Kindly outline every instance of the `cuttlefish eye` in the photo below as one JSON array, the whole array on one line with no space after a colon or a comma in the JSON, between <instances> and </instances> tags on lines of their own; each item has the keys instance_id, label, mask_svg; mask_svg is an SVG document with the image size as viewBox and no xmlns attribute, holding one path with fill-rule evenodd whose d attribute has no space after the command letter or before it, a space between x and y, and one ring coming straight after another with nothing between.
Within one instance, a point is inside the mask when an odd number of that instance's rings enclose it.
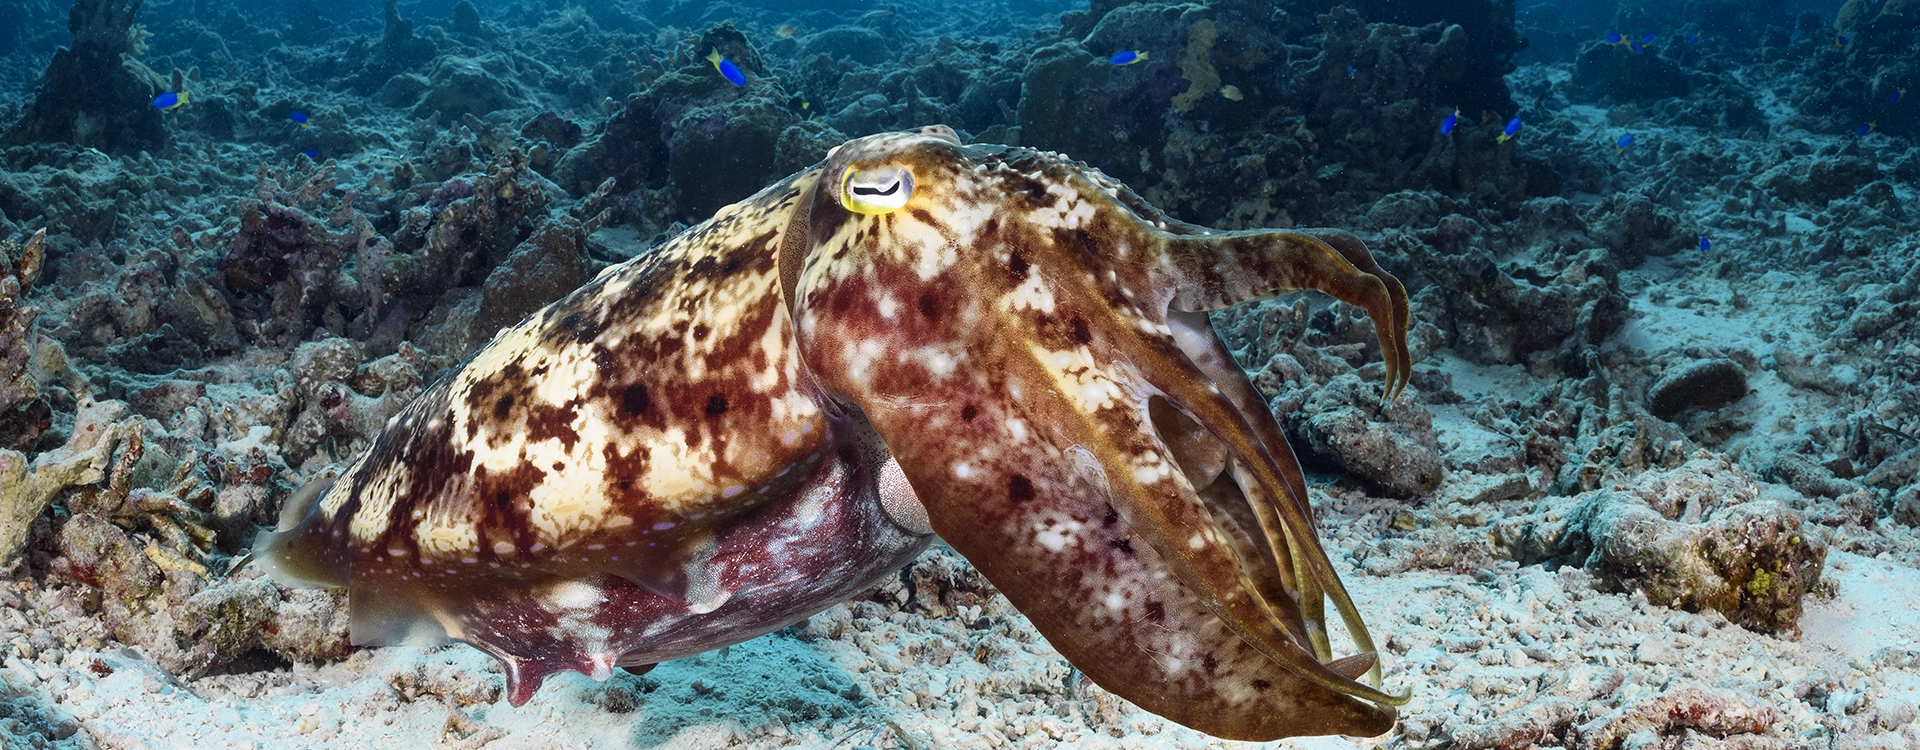
<instances>
[{"instance_id":1,"label":"cuttlefish eye","mask_svg":"<svg viewBox=\"0 0 1920 750\"><path fill-rule=\"evenodd\" d=\"M906 166L888 165L871 169L860 169L850 168L846 171L841 190L841 202L849 210L857 213L875 215L888 213L903 207L912 195L915 183L912 171Z\"/></svg>"}]
</instances>

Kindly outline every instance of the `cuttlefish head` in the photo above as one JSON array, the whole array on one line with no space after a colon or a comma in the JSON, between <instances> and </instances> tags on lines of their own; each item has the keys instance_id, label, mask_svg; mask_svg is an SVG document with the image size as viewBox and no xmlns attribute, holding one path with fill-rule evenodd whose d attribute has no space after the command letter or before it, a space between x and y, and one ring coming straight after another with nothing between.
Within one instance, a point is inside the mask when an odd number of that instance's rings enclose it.
<instances>
[{"instance_id":1,"label":"cuttlefish head","mask_svg":"<svg viewBox=\"0 0 1920 750\"><path fill-rule=\"evenodd\" d=\"M898 461L935 531L985 574L1067 659L1095 682L1153 712L1219 737L1249 740L1320 734L1377 735L1390 728L1403 697L1382 692L1372 641L1317 537L1298 464L1267 408L1210 328L1203 311L1295 290L1316 289L1367 309L1377 325L1391 396L1408 377L1406 293L1351 235L1332 231L1212 231L1174 221L1096 170L1049 152L964 144L947 128L855 139L833 151L781 242L782 286L810 373L832 401L868 420ZM1323 621L1330 600L1358 653L1335 659Z\"/></svg>"}]
</instances>

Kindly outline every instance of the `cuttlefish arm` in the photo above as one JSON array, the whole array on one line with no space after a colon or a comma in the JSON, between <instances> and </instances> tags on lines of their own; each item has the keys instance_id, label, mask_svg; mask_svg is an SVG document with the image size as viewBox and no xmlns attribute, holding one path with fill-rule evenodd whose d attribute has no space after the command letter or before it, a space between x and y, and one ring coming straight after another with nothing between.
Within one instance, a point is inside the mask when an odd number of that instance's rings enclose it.
<instances>
[{"instance_id":1,"label":"cuttlefish arm","mask_svg":"<svg viewBox=\"0 0 1920 750\"><path fill-rule=\"evenodd\" d=\"M1317 734L1375 735L1390 729L1400 697L1355 680L1378 665L1365 629L1318 540L1297 465L1277 426L1197 312L1296 289L1321 289L1370 311L1381 333L1390 393L1406 380L1405 295L1348 236L1274 231L1205 234L1172 222L1104 175L1053 155L1017 149L964 147L944 131L870 137L844 145L826 163L808 213L807 242L784 242L783 279L807 367L830 397L865 415L895 457L937 532L982 571L1064 656L1099 684L1152 712L1220 737L1251 740ZM1363 653L1332 659L1321 621L1322 598L1331 598Z\"/></svg>"}]
</instances>

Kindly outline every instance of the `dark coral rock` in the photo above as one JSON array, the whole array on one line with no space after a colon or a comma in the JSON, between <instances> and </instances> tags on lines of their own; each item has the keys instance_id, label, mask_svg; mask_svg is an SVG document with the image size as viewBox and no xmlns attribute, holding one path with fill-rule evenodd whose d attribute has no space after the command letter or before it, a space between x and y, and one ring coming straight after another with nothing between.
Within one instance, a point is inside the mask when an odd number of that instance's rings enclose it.
<instances>
[{"instance_id":1,"label":"dark coral rock","mask_svg":"<svg viewBox=\"0 0 1920 750\"><path fill-rule=\"evenodd\" d=\"M1673 422L1689 411L1703 410L1712 411L1746 396L1748 385L1745 370L1734 362L1725 358L1691 362L1668 369L1648 391L1648 410L1652 415Z\"/></svg>"},{"instance_id":2,"label":"dark coral rock","mask_svg":"<svg viewBox=\"0 0 1920 750\"><path fill-rule=\"evenodd\" d=\"M5 133L3 141L10 144L64 142L118 154L158 150L169 141L163 112L151 105L154 97L166 89L167 82L135 59L134 18L144 0L76 0L70 8L68 27L73 36L73 46L59 50L49 64L34 100L22 117Z\"/></svg>"},{"instance_id":3,"label":"dark coral rock","mask_svg":"<svg viewBox=\"0 0 1920 750\"><path fill-rule=\"evenodd\" d=\"M1599 345L1625 322L1629 302L1618 286L1618 266L1599 252L1546 262L1547 267L1571 267L1558 279L1524 276L1526 269L1515 265L1511 274L1470 238L1482 230L1475 221L1462 217L1420 235L1420 241L1399 230L1389 231L1383 242L1389 254L1397 250L1412 257L1419 272L1435 283L1418 294L1415 307L1447 311L1434 319L1449 333L1453 349L1470 360L1492 364L1520 363L1537 352L1564 366L1578 371L1582 352Z\"/></svg>"},{"instance_id":4,"label":"dark coral rock","mask_svg":"<svg viewBox=\"0 0 1920 750\"><path fill-rule=\"evenodd\" d=\"M499 52L475 57L443 56L437 60L427 74L428 88L415 109L415 116L455 119L468 115L485 115L498 110L519 106L531 96L516 80L511 63Z\"/></svg>"},{"instance_id":5,"label":"dark coral rock","mask_svg":"<svg viewBox=\"0 0 1920 750\"><path fill-rule=\"evenodd\" d=\"M848 60L865 65L877 65L895 59L895 52L887 38L875 30L861 27L837 26L807 36L804 45L805 54L818 54L839 60Z\"/></svg>"},{"instance_id":6,"label":"dark coral rock","mask_svg":"<svg viewBox=\"0 0 1920 750\"><path fill-rule=\"evenodd\" d=\"M470 0L459 0L451 10L451 19L452 29L456 32L476 36L480 36L485 33L479 13L477 9Z\"/></svg>"},{"instance_id":7,"label":"dark coral rock","mask_svg":"<svg viewBox=\"0 0 1920 750\"><path fill-rule=\"evenodd\" d=\"M554 181L579 195L591 191L608 177L615 178L617 193L672 188L673 203L658 219L696 222L708 218L716 209L744 198L784 175L774 173L780 133L800 118L787 105L789 97L776 80L753 73L760 64L758 54L729 23L711 28L699 46L701 50L718 49L748 72L748 84L741 88L722 78L704 60L692 60L655 78L646 88L577 147L568 152L553 171Z\"/></svg>"},{"instance_id":8,"label":"dark coral rock","mask_svg":"<svg viewBox=\"0 0 1920 750\"><path fill-rule=\"evenodd\" d=\"M544 142L560 149L569 149L579 144L585 133L579 124L549 111L543 111L520 128L521 137L534 142Z\"/></svg>"},{"instance_id":9,"label":"dark coral rock","mask_svg":"<svg viewBox=\"0 0 1920 750\"><path fill-rule=\"evenodd\" d=\"M30 370L36 339L34 324L40 310L25 304L24 293L37 277L43 263L45 233L34 234L23 246L9 240L0 244L0 449L24 450L30 447L51 424L52 410L41 394L39 384Z\"/></svg>"},{"instance_id":10,"label":"dark coral rock","mask_svg":"<svg viewBox=\"0 0 1920 750\"><path fill-rule=\"evenodd\" d=\"M1454 103L1465 111L1484 109L1500 112L1511 111L1511 95L1504 77L1515 69L1511 57L1527 47L1528 42L1515 31L1515 3L1498 0L1437 0L1430 2L1402 2L1395 0L1363 0L1356 5L1368 21L1411 26L1458 26L1463 36L1463 58L1458 68L1441 71L1434 93L1440 100Z\"/></svg>"},{"instance_id":11,"label":"dark coral rock","mask_svg":"<svg viewBox=\"0 0 1920 750\"><path fill-rule=\"evenodd\" d=\"M1644 195L1617 196L1602 206L1602 210L1609 210L1595 238L1612 252L1620 266L1629 268L1637 266L1647 257L1669 255L1680 248L1682 243L1675 242L1677 223L1670 211L1657 206Z\"/></svg>"},{"instance_id":12,"label":"dark coral rock","mask_svg":"<svg viewBox=\"0 0 1920 750\"><path fill-rule=\"evenodd\" d=\"M1791 159L1767 170L1754 180L1757 186L1783 199L1804 203L1821 204L1852 195L1855 191L1881 178L1879 166L1860 155L1844 154L1839 156L1804 156Z\"/></svg>"},{"instance_id":13,"label":"dark coral rock","mask_svg":"<svg viewBox=\"0 0 1920 750\"><path fill-rule=\"evenodd\" d=\"M1895 495L1893 503L1892 518L1895 522L1911 527L1920 528L1920 484L1910 484Z\"/></svg>"},{"instance_id":14,"label":"dark coral rock","mask_svg":"<svg viewBox=\"0 0 1920 750\"><path fill-rule=\"evenodd\" d=\"M1410 402L1381 407L1377 388L1364 384L1357 375L1348 374L1338 377L1309 396L1302 410L1289 421L1303 438L1303 449L1334 463L1347 472L1396 497L1413 497L1430 493L1441 483L1442 471L1430 413L1423 406Z\"/></svg>"},{"instance_id":15,"label":"dark coral rock","mask_svg":"<svg viewBox=\"0 0 1920 750\"><path fill-rule=\"evenodd\" d=\"M343 273L356 257L381 244L366 220L348 221L352 196L333 208L346 226L335 229L330 218L312 214L333 187L326 168L312 173L297 188L287 191L263 165L255 198L243 200L235 209L240 221L217 265L219 281L238 316L261 321L251 332L271 341L304 339L314 328L323 325L341 331L374 302L367 282L380 269L355 266L356 273Z\"/></svg>"},{"instance_id":16,"label":"dark coral rock","mask_svg":"<svg viewBox=\"0 0 1920 750\"><path fill-rule=\"evenodd\" d=\"M1694 84L1681 66L1654 49L1642 47L1642 52L1636 53L1623 46L1595 42L1582 50L1576 60L1573 81L1574 91L1588 101L1641 102L1664 98L1688 96Z\"/></svg>"}]
</instances>

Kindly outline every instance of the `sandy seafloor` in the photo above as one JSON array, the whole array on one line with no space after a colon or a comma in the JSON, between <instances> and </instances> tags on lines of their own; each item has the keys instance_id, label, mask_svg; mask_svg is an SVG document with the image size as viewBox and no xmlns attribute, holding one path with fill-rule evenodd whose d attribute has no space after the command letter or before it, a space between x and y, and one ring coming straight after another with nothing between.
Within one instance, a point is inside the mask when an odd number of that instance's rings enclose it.
<instances>
[{"instance_id":1,"label":"sandy seafloor","mask_svg":"<svg viewBox=\"0 0 1920 750\"><path fill-rule=\"evenodd\" d=\"M1464 240L1540 286L1585 284L1568 276L1617 206L1650 195L1674 227L1607 281L1628 301L1623 323L1594 347L1608 393L1636 405L1601 405L1562 362L1516 357L1504 365L1473 353L1466 324L1445 320L1415 261L1389 262L1416 294L1415 388L1388 411L1365 403L1369 424L1431 421L1431 451L1445 469L1439 486L1410 497L1344 476L1321 460L1311 477L1324 540L1384 655L1386 688L1413 693L1393 733L1377 738L1311 738L1269 747L1920 748L1920 519L1911 436L1920 431L1920 288L1920 203L1912 142L1796 111L1810 84L1763 65L1736 72L1764 123L1735 130L1701 125L1683 106L1642 107L1582 101L1569 90L1572 63L1533 60L1506 77L1519 99L1542 114L1520 142L1562 169L1569 187L1553 206L1473 228ZM467 645L359 650L343 659L243 662L200 676L178 676L114 635L89 587L58 575L56 529L44 518L0 593L0 746L13 747L183 748L1238 747L1150 716L1084 680L957 554L937 545L896 582L770 636L599 684L575 674L555 676L527 706L505 705L498 665ZM1520 563L1526 525L1608 491L1678 496L1712 506L1732 495L1788 508L1827 555L1794 629L1761 633L1710 609L1693 613L1605 581L1573 559ZM70 269L161 243L175 224L211 236L256 182L243 174L262 159L288 165L296 140L254 149L189 135L166 158L128 157L129 171L203 179L195 188L88 240L118 247L106 253L65 242ZM1447 216L1476 215L1471 190L1416 189L1390 200L1330 204L1317 222L1356 229L1383 258L1412 243L1447 244ZM1369 331L1309 335L1288 298L1271 307L1283 346L1305 381L1257 360L1296 397L1341 378L1379 382ZM1739 398L1648 436L1643 402L1664 371L1706 358L1734 361L1745 376ZM337 157L354 184L429 146L435 124L307 91L360 113L358 128L391 130L387 145ZM1874 176L1820 201L1769 195L1773 174L1844 159L1875 165ZM1530 429L1586 451L1595 478L1569 493L1519 445ZM664 214L631 207L591 242L636 251ZM1579 409L1607 425L1642 425L1637 448L1572 436ZM270 372L289 357L254 348L224 360L239 371ZM282 490L343 457L323 453L282 468ZM1554 206L1592 221L1591 233L1538 218ZM67 164L108 185L116 165L81 160ZM1340 356L1316 358L1303 341L1347 347ZM238 446L246 425L205 432ZM1639 142L1617 153L1611 144L1627 128ZM68 376L108 378L76 361Z\"/></svg>"}]
</instances>

